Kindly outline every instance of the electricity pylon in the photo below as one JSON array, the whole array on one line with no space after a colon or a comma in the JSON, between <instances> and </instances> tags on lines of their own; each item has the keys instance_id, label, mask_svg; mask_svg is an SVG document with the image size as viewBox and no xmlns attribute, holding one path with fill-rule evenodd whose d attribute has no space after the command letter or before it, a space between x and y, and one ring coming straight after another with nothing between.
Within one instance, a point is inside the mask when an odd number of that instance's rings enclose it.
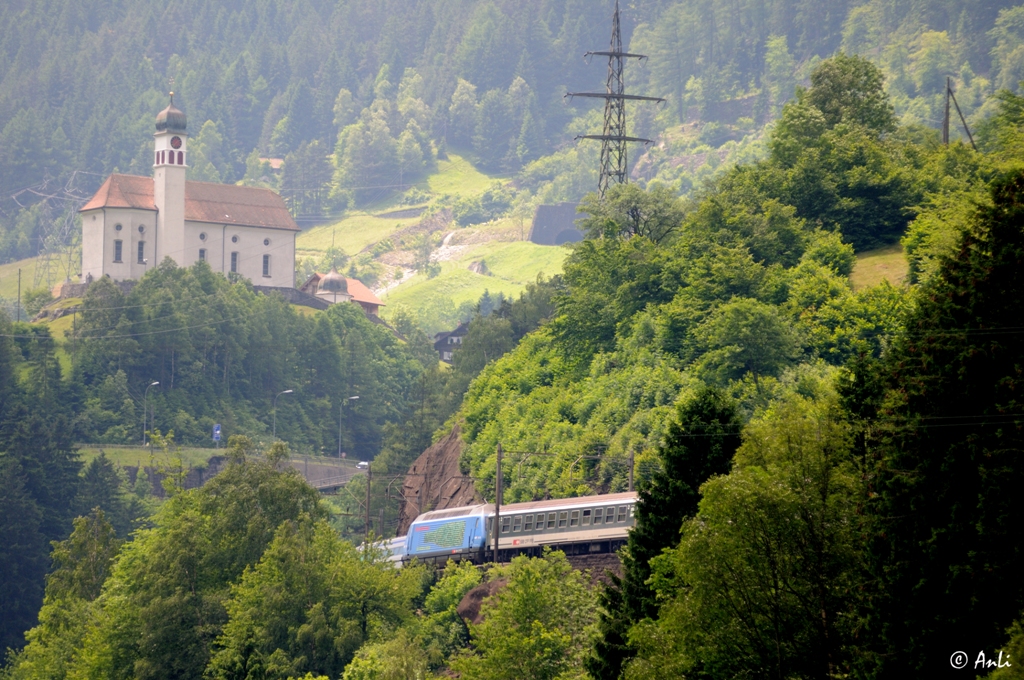
<instances>
[{"instance_id":1,"label":"electricity pylon","mask_svg":"<svg viewBox=\"0 0 1024 680\"><path fill-rule=\"evenodd\" d=\"M583 57L608 56L609 62L605 93L571 92L565 95L571 98L578 97L601 98L605 99L604 127L601 135L580 135L575 139L593 139L602 141L601 166L598 191L599 197L603 199L611 183L624 183L628 181L626 143L633 142L651 144L651 140L626 135L625 100L665 102L663 98L625 94L623 77L624 61L629 58L646 59L646 55L628 53L623 51L621 38L619 4L617 0L613 17L611 44L608 51L588 51Z\"/></svg>"}]
</instances>

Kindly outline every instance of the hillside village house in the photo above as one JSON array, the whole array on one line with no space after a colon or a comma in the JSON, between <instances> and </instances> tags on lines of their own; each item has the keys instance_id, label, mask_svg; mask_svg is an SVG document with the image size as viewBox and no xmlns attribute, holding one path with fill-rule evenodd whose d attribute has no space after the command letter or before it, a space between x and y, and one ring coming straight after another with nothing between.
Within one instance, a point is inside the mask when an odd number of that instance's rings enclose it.
<instances>
[{"instance_id":1,"label":"hillside village house","mask_svg":"<svg viewBox=\"0 0 1024 680\"><path fill-rule=\"evenodd\" d=\"M454 352L460 348L466 335L468 334L468 322L462 321L453 331L441 332L434 336L434 349L438 352L440 360L450 364L453 363L454 356Z\"/></svg>"},{"instance_id":2,"label":"hillside village house","mask_svg":"<svg viewBox=\"0 0 1024 680\"><path fill-rule=\"evenodd\" d=\"M356 279L344 277L332 268L328 274L314 273L309 278L298 290L330 303L349 301L359 304L368 316L379 316L379 308L385 305L363 283Z\"/></svg>"},{"instance_id":3,"label":"hillside village house","mask_svg":"<svg viewBox=\"0 0 1024 680\"><path fill-rule=\"evenodd\" d=\"M140 279L149 269L168 257L184 268L204 259L215 272L239 274L259 286L295 288L295 239L299 229L280 196L272 190L185 180L188 163L186 115L174 106L172 92L170 105L157 115L152 178L112 173L80 212L82 219L82 276L85 283L105 275L116 281Z\"/></svg>"}]
</instances>

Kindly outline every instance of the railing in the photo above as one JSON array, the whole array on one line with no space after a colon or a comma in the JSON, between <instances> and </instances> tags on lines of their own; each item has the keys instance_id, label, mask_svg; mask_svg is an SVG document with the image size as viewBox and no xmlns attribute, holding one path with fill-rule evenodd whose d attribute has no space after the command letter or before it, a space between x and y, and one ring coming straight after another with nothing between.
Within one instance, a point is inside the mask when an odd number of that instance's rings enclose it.
<instances>
[{"instance_id":1,"label":"railing","mask_svg":"<svg viewBox=\"0 0 1024 680\"><path fill-rule=\"evenodd\" d=\"M314 481L309 481L310 485L316 489L321 490L338 487L342 486L352 479L355 473L324 478Z\"/></svg>"}]
</instances>

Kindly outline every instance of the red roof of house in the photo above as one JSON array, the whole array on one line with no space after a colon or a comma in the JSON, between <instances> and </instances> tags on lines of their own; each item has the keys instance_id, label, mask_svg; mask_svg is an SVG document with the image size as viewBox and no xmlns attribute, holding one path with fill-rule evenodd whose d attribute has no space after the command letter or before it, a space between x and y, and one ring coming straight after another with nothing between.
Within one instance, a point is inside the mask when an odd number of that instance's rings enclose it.
<instances>
[{"instance_id":1,"label":"red roof of house","mask_svg":"<svg viewBox=\"0 0 1024 680\"><path fill-rule=\"evenodd\" d=\"M353 301L363 303L381 306L387 306L378 299L370 289L366 287L363 283L356 279L346 277L347 290ZM312 294L316 292L319 282L325 275L315 271L310 277L299 289L305 292Z\"/></svg>"},{"instance_id":2,"label":"red roof of house","mask_svg":"<svg viewBox=\"0 0 1024 680\"><path fill-rule=\"evenodd\" d=\"M185 220L190 221L281 229L293 231L300 230L278 194L268 189L202 182L185 181ZM112 174L80 212L102 208L129 208L155 211L153 178L128 175Z\"/></svg>"},{"instance_id":3,"label":"red roof of house","mask_svg":"<svg viewBox=\"0 0 1024 680\"><path fill-rule=\"evenodd\" d=\"M356 279L351 278L347 278L348 293L352 296L354 301L364 303L382 306L385 306L363 283Z\"/></svg>"}]
</instances>

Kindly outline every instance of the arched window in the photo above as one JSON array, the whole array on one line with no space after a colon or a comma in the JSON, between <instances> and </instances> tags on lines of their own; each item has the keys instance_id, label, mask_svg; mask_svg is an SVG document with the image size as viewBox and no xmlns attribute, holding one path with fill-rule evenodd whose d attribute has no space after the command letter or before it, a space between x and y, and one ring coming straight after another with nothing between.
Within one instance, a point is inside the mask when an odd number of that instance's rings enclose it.
<instances>
[{"instance_id":1,"label":"arched window","mask_svg":"<svg viewBox=\"0 0 1024 680\"><path fill-rule=\"evenodd\" d=\"M184 164L183 159L183 151L178 151L177 154L177 163L178 165L182 165Z\"/></svg>"}]
</instances>

